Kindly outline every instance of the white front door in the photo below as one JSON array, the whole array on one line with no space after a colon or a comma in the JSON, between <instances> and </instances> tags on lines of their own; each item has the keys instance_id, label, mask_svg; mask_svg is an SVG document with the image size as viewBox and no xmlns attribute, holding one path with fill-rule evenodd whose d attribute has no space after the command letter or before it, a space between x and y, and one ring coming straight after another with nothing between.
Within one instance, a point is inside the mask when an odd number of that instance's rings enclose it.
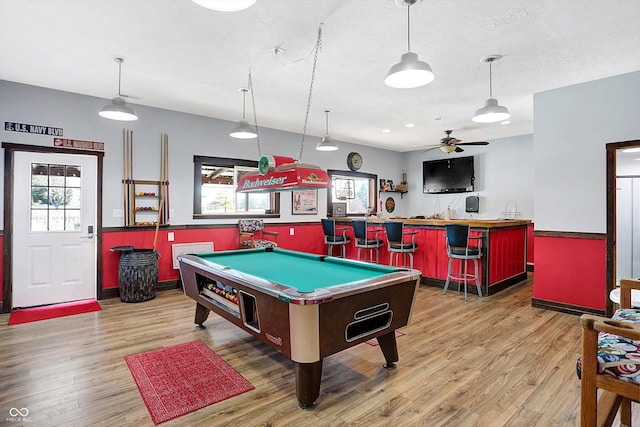
<instances>
[{"instance_id":1,"label":"white front door","mask_svg":"<svg viewBox=\"0 0 640 427\"><path fill-rule=\"evenodd\" d=\"M94 236L97 200L97 161L96 156L45 153L17 152L14 158L14 177L12 281L13 307L27 307L86 299L96 298L96 240Z\"/></svg>"}]
</instances>

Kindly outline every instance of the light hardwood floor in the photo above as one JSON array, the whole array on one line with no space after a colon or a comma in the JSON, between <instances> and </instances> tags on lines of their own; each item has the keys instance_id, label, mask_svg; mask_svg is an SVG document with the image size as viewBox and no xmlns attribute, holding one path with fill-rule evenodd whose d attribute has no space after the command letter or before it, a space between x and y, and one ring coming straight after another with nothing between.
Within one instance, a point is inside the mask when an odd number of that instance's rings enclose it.
<instances>
[{"instance_id":1,"label":"light hardwood floor","mask_svg":"<svg viewBox=\"0 0 640 427\"><path fill-rule=\"evenodd\" d=\"M299 410L295 396L293 362L213 313L201 331L193 326L195 303L177 290L159 292L155 300L129 305L115 298L101 301L103 311L7 327L8 314L0 315L0 424L4 423L10 408L29 408L30 426L154 426L125 362L126 355L200 339L253 384L256 389L162 424L166 426L413 426L578 426L580 384L575 374L575 362L580 353L581 333L578 316L531 308L532 279L482 300L472 295L466 303L462 294L451 290L445 297L438 288L420 286L410 325L401 330L407 335L397 338L400 360L396 370L384 370L380 348L362 344L325 359L318 407L312 411Z\"/></svg>"}]
</instances>

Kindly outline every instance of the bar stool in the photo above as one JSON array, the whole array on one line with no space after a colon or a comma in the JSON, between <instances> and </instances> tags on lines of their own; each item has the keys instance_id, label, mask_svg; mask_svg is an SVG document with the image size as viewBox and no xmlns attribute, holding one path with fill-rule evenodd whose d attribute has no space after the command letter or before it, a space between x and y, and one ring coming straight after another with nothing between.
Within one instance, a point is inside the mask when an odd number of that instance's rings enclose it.
<instances>
[{"instance_id":1,"label":"bar stool","mask_svg":"<svg viewBox=\"0 0 640 427\"><path fill-rule=\"evenodd\" d=\"M340 246L341 250L341 254L344 259L345 257L345 250L346 244L350 242L350 238L346 235L347 227L335 227L335 220L331 219L321 219L325 240L324 238L324 242L328 245L328 255L332 257L333 247L336 246ZM342 232L341 235L337 234L338 232Z\"/></svg>"},{"instance_id":2,"label":"bar stool","mask_svg":"<svg viewBox=\"0 0 640 427\"><path fill-rule=\"evenodd\" d=\"M357 259L360 260L360 254L362 249L368 250L369 256L369 261L373 263L373 251L375 251L376 257L376 263L379 263L379 249L384 243L382 239L379 239L378 235L381 230L369 230L366 220L352 220L352 224L355 240L355 245L358 249L357 255ZM371 233L375 234L371 237L369 237Z\"/></svg>"},{"instance_id":3,"label":"bar stool","mask_svg":"<svg viewBox=\"0 0 640 427\"><path fill-rule=\"evenodd\" d=\"M406 265L406 256L408 253L410 260L410 268L413 268L413 254L417 249L418 246L415 242L415 235L419 234L416 232L404 232L404 223L397 221L386 221L384 224L388 242L388 248L390 255L389 265L393 265L393 256L396 255L396 265L398 265L398 258L399 254L403 254L403 265ZM405 236L411 236L411 241L409 242L405 241Z\"/></svg>"},{"instance_id":4,"label":"bar stool","mask_svg":"<svg viewBox=\"0 0 640 427\"><path fill-rule=\"evenodd\" d=\"M448 253L449 259L447 277L443 291L443 295L446 294L450 281L458 282L458 291L460 288L460 284L464 282L464 290L465 302L467 299L467 284L469 280L475 280L478 295L482 298L482 293L479 278L479 270L478 261L482 256L481 236L469 236L470 225L464 224L445 224L447 254ZM456 259L460 260L460 266L458 274L452 271L453 261ZM467 272L467 260L472 260L475 268L473 274ZM478 244L475 246L470 246L470 239L478 239Z\"/></svg>"}]
</instances>

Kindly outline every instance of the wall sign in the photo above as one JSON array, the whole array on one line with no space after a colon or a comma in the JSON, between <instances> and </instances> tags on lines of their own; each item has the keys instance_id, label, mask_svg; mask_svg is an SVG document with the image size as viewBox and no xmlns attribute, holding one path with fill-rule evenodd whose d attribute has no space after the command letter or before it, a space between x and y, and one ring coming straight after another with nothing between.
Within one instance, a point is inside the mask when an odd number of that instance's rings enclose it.
<instances>
[{"instance_id":1,"label":"wall sign","mask_svg":"<svg viewBox=\"0 0 640 427\"><path fill-rule=\"evenodd\" d=\"M63 128L57 128L40 125L27 124L10 122L5 122L5 131L11 131L18 132L39 134L55 136L63 136Z\"/></svg>"},{"instance_id":2,"label":"wall sign","mask_svg":"<svg viewBox=\"0 0 640 427\"><path fill-rule=\"evenodd\" d=\"M104 143L100 142L80 140L68 139L58 138L54 138L54 146L59 147L71 148L76 149L82 149L98 151L104 151Z\"/></svg>"}]
</instances>

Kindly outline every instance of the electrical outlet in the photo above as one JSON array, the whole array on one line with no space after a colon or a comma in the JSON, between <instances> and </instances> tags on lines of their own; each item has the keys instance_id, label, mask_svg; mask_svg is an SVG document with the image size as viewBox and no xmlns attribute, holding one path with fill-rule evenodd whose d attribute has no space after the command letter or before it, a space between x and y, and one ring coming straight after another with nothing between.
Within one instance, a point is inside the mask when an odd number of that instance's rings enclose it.
<instances>
[{"instance_id":1,"label":"electrical outlet","mask_svg":"<svg viewBox=\"0 0 640 427\"><path fill-rule=\"evenodd\" d=\"M174 232L168 232L167 236L167 240L170 242L174 241Z\"/></svg>"},{"instance_id":2,"label":"electrical outlet","mask_svg":"<svg viewBox=\"0 0 640 427\"><path fill-rule=\"evenodd\" d=\"M290 236L294 236L295 234L295 230L294 228L290 228Z\"/></svg>"}]
</instances>

